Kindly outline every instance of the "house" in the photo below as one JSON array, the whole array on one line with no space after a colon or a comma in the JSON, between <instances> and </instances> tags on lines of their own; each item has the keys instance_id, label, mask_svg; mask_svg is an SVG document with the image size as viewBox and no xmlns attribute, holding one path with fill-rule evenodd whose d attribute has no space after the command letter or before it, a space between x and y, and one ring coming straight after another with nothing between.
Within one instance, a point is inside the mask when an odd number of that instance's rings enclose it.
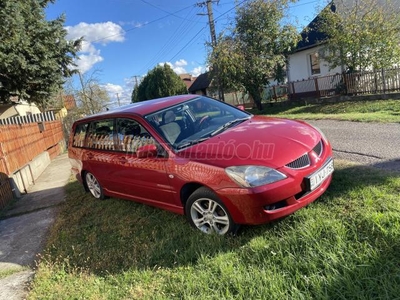
<instances>
[{"instance_id":1,"label":"house","mask_svg":"<svg viewBox=\"0 0 400 300\"><path fill-rule=\"evenodd\" d=\"M12 101L11 103L4 104L0 104L0 119L4 119L21 116L26 116L36 114L40 114L41 112L37 106L33 103L28 103L27 101L21 100L17 102Z\"/></svg>"},{"instance_id":2,"label":"house","mask_svg":"<svg viewBox=\"0 0 400 300\"><path fill-rule=\"evenodd\" d=\"M307 26L301 33L301 39L298 43L295 52L288 57L288 61L287 76L288 82L298 81L323 76L340 73L343 71L343 67L337 67L331 70L327 62L323 61L319 54L323 46L323 41L327 38L326 34L318 30L318 24L322 18L318 14ZM330 9L333 11L337 10L334 4L329 3L325 9Z\"/></svg>"},{"instance_id":3,"label":"house","mask_svg":"<svg viewBox=\"0 0 400 300\"><path fill-rule=\"evenodd\" d=\"M48 108L46 111L52 111L57 119L61 119L65 118L68 114L68 111L77 107L76 102L74 95L62 95L61 100L63 102L58 101L58 105L56 105L53 107Z\"/></svg>"},{"instance_id":4,"label":"house","mask_svg":"<svg viewBox=\"0 0 400 300\"><path fill-rule=\"evenodd\" d=\"M319 54L323 52L323 48L327 35L319 30L318 25L322 20L322 12L326 10L330 10L335 13L342 15L346 18L356 12L360 17L364 18L364 14L376 8L383 9L389 18L397 13L393 12L400 12L400 7L397 1L389 2L386 0L366 0L362 1L352 0L333 0L308 24L301 33L301 38L296 47L295 52L288 57L288 70L287 74L289 82L311 79L328 75L341 74L348 68L343 65L331 69L327 61L324 61Z\"/></svg>"},{"instance_id":5,"label":"house","mask_svg":"<svg viewBox=\"0 0 400 300\"><path fill-rule=\"evenodd\" d=\"M194 82L193 82L188 90L190 94L196 94L201 95L212 96L214 95L210 89L212 85L212 79L209 71L198 76Z\"/></svg>"},{"instance_id":6,"label":"house","mask_svg":"<svg viewBox=\"0 0 400 300\"><path fill-rule=\"evenodd\" d=\"M76 107L76 102L74 96L75 95L65 95L61 98L63 98L63 103L64 107L68 110L70 110Z\"/></svg>"},{"instance_id":7,"label":"house","mask_svg":"<svg viewBox=\"0 0 400 300\"><path fill-rule=\"evenodd\" d=\"M345 17L350 16L351 19L355 12L359 18L364 18L367 13L371 12L371 7L381 9L387 18L393 18L397 17L397 11L400 11L400 7L398 3L393 1L393 7L385 0L372 0L368 1L346 0L335 0L330 2L318 16L311 21L301 33L301 39L298 43L294 53L289 55L287 69L289 98L292 100L301 99L305 99L348 95L353 95L394 92L399 90L397 81L393 78L399 75L393 75L392 72L398 73L397 70L387 70L390 74L390 76L385 75L386 70L376 70L371 66L363 69L365 72L352 73L344 72L349 68L345 65L339 66L330 69L328 62L323 60L320 55L324 50L324 45L327 35L319 30L318 25L322 19L322 12L325 10L330 10ZM392 66L397 67L397 63Z\"/></svg>"},{"instance_id":8,"label":"house","mask_svg":"<svg viewBox=\"0 0 400 300\"><path fill-rule=\"evenodd\" d=\"M184 74L179 74L180 79L184 82L188 90L189 90L189 89L196 79L198 77L194 77L190 74L186 73Z\"/></svg>"}]
</instances>

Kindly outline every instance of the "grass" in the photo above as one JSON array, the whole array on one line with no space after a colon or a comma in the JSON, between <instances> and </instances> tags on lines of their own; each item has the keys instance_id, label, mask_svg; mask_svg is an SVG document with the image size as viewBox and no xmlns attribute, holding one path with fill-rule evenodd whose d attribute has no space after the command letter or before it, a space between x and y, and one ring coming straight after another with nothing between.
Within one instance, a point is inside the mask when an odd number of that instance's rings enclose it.
<instances>
[{"instance_id":1,"label":"grass","mask_svg":"<svg viewBox=\"0 0 400 300\"><path fill-rule=\"evenodd\" d=\"M374 100L372 101L351 101L335 103L299 105L301 104L291 104L287 105L283 104L276 104L272 106L265 104L263 111L251 110L252 114L262 114L271 115L284 118L309 120L312 119L328 119L367 122L400 122L400 100Z\"/></svg>"},{"instance_id":2,"label":"grass","mask_svg":"<svg viewBox=\"0 0 400 300\"><path fill-rule=\"evenodd\" d=\"M9 276L20 272L29 270L29 268L25 266L15 265L11 265L6 268L2 267L4 268L4 270L0 270L0 279L1 279L5 278Z\"/></svg>"},{"instance_id":3,"label":"grass","mask_svg":"<svg viewBox=\"0 0 400 300\"><path fill-rule=\"evenodd\" d=\"M400 179L397 174L341 162L337 162L333 181L327 192L311 205L280 221L260 226L244 226L236 237L209 236L189 227L184 217L161 210L127 201L112 199L97 201L86 194L77 182L72 182L67 186L68 198L50 234L47 249L40 260L35 278L28 299L373 299L400 299Z\"/></svg>"}]
</instances>

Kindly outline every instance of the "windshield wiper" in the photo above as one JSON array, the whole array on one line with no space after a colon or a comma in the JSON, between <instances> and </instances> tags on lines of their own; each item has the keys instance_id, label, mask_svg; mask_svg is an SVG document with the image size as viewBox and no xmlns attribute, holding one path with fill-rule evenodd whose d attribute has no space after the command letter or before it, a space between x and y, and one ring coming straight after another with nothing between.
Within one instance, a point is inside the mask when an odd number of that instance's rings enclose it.
<instances>
[{"instance_id":1,"label":"windshield wiper","mask_svg":"<svg viewBox=\"0 0 400 300\"><path fill-rule=\"evenodd\" d=\"M241 122L245 121L249 119L250 119L250 117L246 117L244 118L238 118L228 122L223 125L222 126L218 128L210 134L211 137L214 136L219 133L225 130L235 124Z\"/></svg>"},{"instance_id":2,"label":"windshield wiper","mask_svg":"<svg viewBox=\"0 0 400 300\"><path fill-rule=\"evenodd\" d=\"M190 146L193 145L200 143L210 138L211 137L202 137L204 138L200 138L195 140L191 140L177 146L178 151L179 150Z\"/></svg>"}]
</instances>

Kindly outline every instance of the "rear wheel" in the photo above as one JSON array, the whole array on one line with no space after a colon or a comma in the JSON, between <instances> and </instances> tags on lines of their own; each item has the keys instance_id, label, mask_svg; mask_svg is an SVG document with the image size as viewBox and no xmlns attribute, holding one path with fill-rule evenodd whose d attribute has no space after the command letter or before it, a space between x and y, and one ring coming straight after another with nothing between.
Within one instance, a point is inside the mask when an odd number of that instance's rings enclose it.
<instances>
[{"instance_id":1,"label":"rear wheel","mask_svg":"<svg viewBox=\"0 0 400 300\"><path fill-rule=\"evenodd\" d=\"M215 233L221 235L232 233L235 233L238 227L233 221L227 209L219 199L216 194L207 188L203 187L198 189L191 195L186 203L185 210L186 215L190 224L203 232L209 234Z\"/></svg>"},{"instance_id":2,"label":"rear wheel","mask_svg":"<svg viewBox=\"0 0 400 300\"><path fill-rule=\"evenodd\" d=\"M102 187L101 186L97 179L92 173L88 172L86 172L85 175L85 179L86 185L88 189L94 198L103 200L105 198Z\"/></svg>"}]
</instances>

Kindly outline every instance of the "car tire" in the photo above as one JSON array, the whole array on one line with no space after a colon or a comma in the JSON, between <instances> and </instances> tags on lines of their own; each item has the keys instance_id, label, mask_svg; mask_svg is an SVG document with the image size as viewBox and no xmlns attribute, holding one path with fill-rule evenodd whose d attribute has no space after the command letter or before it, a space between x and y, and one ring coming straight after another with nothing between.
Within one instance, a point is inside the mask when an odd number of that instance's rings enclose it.
<instances>
[{"instance_id":1,"label":"car tire","mask_svg":"<svg viewBox=\"0 0 400 300\"><path fill-rule=\"evenodd\" d=\"M94 198L102 200L105 199L105 195L104 194L103 189L96 177L91 173L90 172L86 172L84 177L85 179L85 183L88 190L92 195Z\"/></svg>"},{"instance_id":2,"label":"car tire","mask_svg":"<svg viewBox=\"0 0 400 300\"><path fill-rule=\"evenodd\" d=\"M188 199L185 206L185 213L190 225L205 233L210 234L214 233L220 235L235 234L239 226L233 222L229 212L225 206L213 191L205 187L201 187L192 193Z\"/></svg>"}]
</instances>

